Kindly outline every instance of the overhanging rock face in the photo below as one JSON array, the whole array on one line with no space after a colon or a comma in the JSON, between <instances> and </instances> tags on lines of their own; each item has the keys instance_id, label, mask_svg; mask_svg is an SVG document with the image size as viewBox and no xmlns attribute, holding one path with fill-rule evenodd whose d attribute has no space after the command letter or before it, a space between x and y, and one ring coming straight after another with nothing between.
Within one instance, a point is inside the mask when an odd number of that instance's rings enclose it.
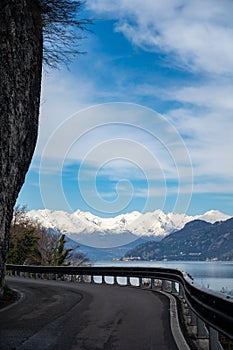
<instances>
[{"instance_id":1,"label":"overhanging rock face","mask_svg":"<svg viewBox=\"0 0 233 350\"><path fill-rule=\"evenodd\" d=\"M38 9L39 2L27 0L15 0L11 1L3 0L0 6L0 45L1 49L0 60L0 116L1 120L0 131L0 292L4 283L4 266L6 259L8 244L8 233L12 216L13 208L19 192L24 181L34 150L37 138L39 107L41 83L42 55L42 33L39 7Z\"/></svg>"}]
</instances>

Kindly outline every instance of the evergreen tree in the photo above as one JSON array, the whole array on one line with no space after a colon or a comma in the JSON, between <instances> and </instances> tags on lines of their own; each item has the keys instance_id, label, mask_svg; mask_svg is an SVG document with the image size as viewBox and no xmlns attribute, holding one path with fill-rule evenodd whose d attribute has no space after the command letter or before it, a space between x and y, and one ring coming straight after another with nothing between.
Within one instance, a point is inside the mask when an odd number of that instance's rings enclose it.
<instances>
[{"instance_id":1,"label":"evergreen tree","mask_svg":"<svg viewBox=\"0 0 233 350\"><path fill-rule=\"evenodd\" d=\"M34 229L26 229L28 228L24 229L23 234L20 235L14 239L10 240L10 245L7 263L12 264L17 264L21 265L26 264L37 264L40 259L39 255L40 256L39 252L37 248L37 243L39 239L39 237L35 236L35 234Z\"/></svg>"},{"instance_id":2,"label":"evergreen tree","mask_svg":"<svg viewBox=\"0 0 233 350\"><path fill-rule=\"evenodd\" d=\"M67 261L70 259L71 255L70 253L74 250L71 248L68 249L64 247L66 243L65 236L63 233L60 238L54 251L54 257L52 263L52 265L57 266L65 266L70 265L70 261Z\"/></svg>"}]
</instances>

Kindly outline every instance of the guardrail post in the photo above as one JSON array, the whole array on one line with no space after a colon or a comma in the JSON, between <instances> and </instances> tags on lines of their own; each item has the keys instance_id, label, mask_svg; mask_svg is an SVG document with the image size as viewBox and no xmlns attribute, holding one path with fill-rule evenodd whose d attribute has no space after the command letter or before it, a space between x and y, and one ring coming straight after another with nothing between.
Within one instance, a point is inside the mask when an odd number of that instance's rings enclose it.
<instances>
[{"instance_id":1,"label":"guardrail post","mask_svg":"<svg viewBox=\"0 0 233 350\"><path fill-rule=\"evenodd\" d=\"M197 318L197 337L200 339L205 339L209 337L209 335L204 322L198 317Z\"/></svg>"},{"instance_id":2,"label":"guardrail post","mask_svg":"<svg viewBox=\"0 0 233 350\"><path fill-rule=\"evenodd\" d=\"M204 322L197 316L197 347L201 349L206 349L210 350L209 345L209 335Z\"/></svg>"},{"instance_id":3,"label":"guardrail post","mask_svg":"<svg viewBox=\"0 0 233 350\"><path fill-rule=\"evenodd\" d=\"M77 281L80 283L84 282L83 275L78 275L78 277Z\"/></svg>"},{"instance_id":4,"label":"guardrail post","mask_svg":"<svg viewBox=\"0 0 233 350\"><path fill-rule=\"evenodd\" d=\"M184 292L183 287L179 282L179 296L184 299Z\"/></svg>"},{"instance_id":5,"label":"guardrail post","mask_svg":"<svg viewBox=\"0 0 233 350\"><path fill-rule=\"evenodd\" d=\"M131 277L127 276L127 286L131 286L130 278Z\"/></svg>"},{"instance_id":6,"label":"guardrail post","mask_svg":"<svg viewBox=\"0 0 233 350\"><path fill-rule=\"evenodd\" d=\"M176 285L174 281L172 281L171 284L171 289L173 294L177 294L178 292L176 288Z\"/></svg>"},{"instance_id":7,"label":"guardrail post","mask_svg":"<svg viewBox=\"0 0 233 350\"><path fill-rule=\"evenodd\" d=\"M117 276L114 276L114 285L117 285L118 284L117 280Z\"/></svg>"},{"instance_id":8,"label":"guardrail post","mask_svg":"<svg viewBox=\"0 0 233 350\"><path fill-rule=\"evenodd\" d=\"M105 278L106 277L102 275L101 278L102 276L102 284L106 284Z\"/></svg>"},{"instance_id":9,"label":"guardrail post","mask_svg":"<svg viewBox=\"0 0 233 350\"><path fill-rule=\"evenodd\" d=\"M166 293L167 285L167 281L166 280L162 280L162 291L165 291Z\"/></svg>"},{"instance_id":10,"label":"guardrail post","mask_svg":"<svg viewBox=\"0 0 233 350\"><path fill-rule=\"evenodd\" d=\"M156 279L156 289L158 290L162 290L162 280L158 279Z\"/></svg>"},{"instance_id":11,"label":"guardrail post","mask_svg":"<svg viewBox=\"0 0 233 350\"><path fill-rule=\"evenodd\" d=\"M223 350L223 348L220 342L219 341L218 335L218 331L217 331L211 327L209 327L209 350Z\"/></svg>"},{"instance_id":12,"label":"guardrail post","mask_svg":"<svg viewBox=\"0 0 233 350\"><path fill-rule=\"evenodd\" d=\"M93 284L95 283L94 278L94 276L93 275L89 276L91 277L91 279L90 283Z\"/></svg>"},{"instance_id":13,"label":"guardrail post","mask_svg":"<svg viewBox=\"0 0 233 350\"><path fill-rule=\"evenodd\" d=\"M189 310L191 318L190 321L190 325L193 326L197 326L197 317L195 313L190 309L190 312Z\"/></svg>"},{"instance_id":14,"label":"guardrail post","mask_svg":"<svg viewBox=\"0 0 233 350\"><path fill-rule=\"evenodd\" d=\"M185 299L183 302L184 312L185 316L191 318L190 312L190 308Z\"/></svg>"},{"instance_id":15,"label":"guardrail post","mask_svg":"<svg viewBox=\"0 0 233 350\"><path fill-rule=\"evenodd\" d=\"M68 275L71 276L69 278L70 282L74 282L74 275L72 274Z\"/></svg>"},{"instance_id":16,"label":"guardrail post","mask_svg":"<svg viewBox=\"0 0 233 350\"><path fill-rule=\"evenodd\" d=\"M139 287L142 287L142 277L140 277L138 278L139 282Z\"/></svg>"},{"instance_id":17,"label":"guardrail post","mask_svg":"<svg viewBox=\"0 0 233 350\"><path fill-rule=\"evenodd\" d=\"M187 317L188 319L187 328L188 326L188 333L196 338L197 336L197 317L195 313L193 312L191 308L189 308L189 316Z\"/></svg>"},{"instance_id":18,"label":"guardrail post","mask_svg":"<svg viewBox=\"0 0 233 350\"><path fill-rule=\"evenodd\" d=\"M155 289L155 279L153 278L151 278L151 289Z\"/></svg>"}]
</instances>

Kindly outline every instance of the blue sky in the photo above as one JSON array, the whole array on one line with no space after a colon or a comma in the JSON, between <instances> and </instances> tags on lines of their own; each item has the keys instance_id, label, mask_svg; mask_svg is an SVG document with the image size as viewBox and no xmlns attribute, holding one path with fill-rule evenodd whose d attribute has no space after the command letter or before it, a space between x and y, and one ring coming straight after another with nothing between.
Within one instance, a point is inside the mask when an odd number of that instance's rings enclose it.
<instances>
[{"instance_id":1,"label":"blue sky","mask_svg":"<svg viewBox=\"0 0 233 350\"><path fill-rule=\"evenodd\" d=\"M233 137L233 4L231 0L184 1L180 0L146 0L142 2L138 0L91 0L86 3L84 15L95 19L93 30L81 43L81 49L88 53L74 59L69 69L62 68L58 71L49 71L43 75L39 138L33 161L18 199L18 203L27 205L28 209L80 210L89 211L100 216L112 216L135 210L144 212L158 209L196 214L215 208L233 216L233 164L232 159Z\"/></svg>"}]
</instances>

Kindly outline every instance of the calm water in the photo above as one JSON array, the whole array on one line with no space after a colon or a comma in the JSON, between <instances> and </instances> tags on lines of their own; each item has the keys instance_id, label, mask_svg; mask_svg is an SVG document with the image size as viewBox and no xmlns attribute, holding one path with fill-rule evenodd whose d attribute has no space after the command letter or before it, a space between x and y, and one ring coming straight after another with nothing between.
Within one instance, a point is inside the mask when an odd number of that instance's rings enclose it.
<instances>
[{"instance_id":1,"label":"calm water","mask_svg":"<svg viewBox=\"0 0 233 350\"><path fill-rule=\"evenodd\" d=\"M175 268L190 274L194 278L194 282L199 285L219 292L220 291L233 295L233 262L179 262L175 261L171 262L137 262L139 261L125 262L117 261L111 262L102 261L96 262L95 266L135 266L158 267Z\"/></svg>"}]
</instances>

